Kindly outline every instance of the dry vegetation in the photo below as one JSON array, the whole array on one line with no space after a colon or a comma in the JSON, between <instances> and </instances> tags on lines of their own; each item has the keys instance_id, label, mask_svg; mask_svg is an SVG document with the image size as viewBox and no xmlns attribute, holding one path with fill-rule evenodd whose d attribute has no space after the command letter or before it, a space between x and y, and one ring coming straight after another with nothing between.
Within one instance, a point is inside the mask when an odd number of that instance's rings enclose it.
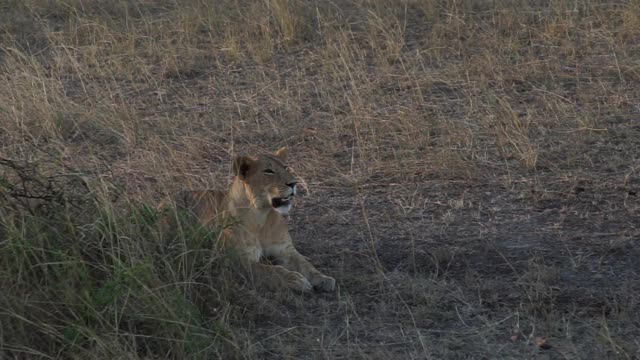
<instances>
[{"instance_id":1,"label":"dry vegetation","mask_svg":"<svg viewBox=\"0 0 640 360\"><path fill-rule=\"evenodd\" d=\"M0 358L158 358L523 359L636 359L640 357L640 194L640 1L613 2L590 0L511 1L367 0L185 0L0 0ZM284 145L291 147L293 167L307 188L292 216L292 234L299 250L339 283L337 293L304 295L256 288L234 272L225 256L212 251L212 233L186 223L169 232L159 230L155 205L163 195L183 188L225 187L229 180L230 160L235 154L272 150Z\"/></svg>"}]
</instances>

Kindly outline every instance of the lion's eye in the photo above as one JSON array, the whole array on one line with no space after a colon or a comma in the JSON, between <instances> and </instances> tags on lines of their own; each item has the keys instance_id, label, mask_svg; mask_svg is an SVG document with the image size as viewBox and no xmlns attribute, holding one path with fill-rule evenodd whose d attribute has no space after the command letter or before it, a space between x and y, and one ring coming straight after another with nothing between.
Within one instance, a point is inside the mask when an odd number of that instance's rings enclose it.
<instances>
[{"instance_id":1,"label":"lion's eye","mask_svg":"<svg viewBox=\"0 0 640 360\"><path fill-rule=\"evenodd\" d=\"M265 171L264 169L264 173L268 175L272 175L276 173L274 171L270 169L266 169Z\"/></svg>"}]
</instances>

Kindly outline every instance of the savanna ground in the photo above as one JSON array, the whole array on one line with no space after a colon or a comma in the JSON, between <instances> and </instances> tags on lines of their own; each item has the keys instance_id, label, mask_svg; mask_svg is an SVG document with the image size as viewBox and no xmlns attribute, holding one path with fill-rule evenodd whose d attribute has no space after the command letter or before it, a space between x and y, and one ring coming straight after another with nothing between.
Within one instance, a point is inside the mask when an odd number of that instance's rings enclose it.
<instances>
[{"instance_id":1,"label":"savanna ground","mask_svg":"<svg viewBox=\"0 0 640 360\"><path fill-rule=\"evenodd\" d=\"M615 1L260 0L180 1L0 0L0 322L0 358L34 358L451 359L636 359L640 357L640 194L640 1ZM230 181L230 161L235 154L271 151L286 145L292 153L291 165L306 189L290 219L296 246L321 270L337 279L337 292L304 294L268 291L246 282L224 255L213 251L214 234L181 220L167 231L155 206L167 194L186 188L224 188Z\"/></svg>"}]
</instances>

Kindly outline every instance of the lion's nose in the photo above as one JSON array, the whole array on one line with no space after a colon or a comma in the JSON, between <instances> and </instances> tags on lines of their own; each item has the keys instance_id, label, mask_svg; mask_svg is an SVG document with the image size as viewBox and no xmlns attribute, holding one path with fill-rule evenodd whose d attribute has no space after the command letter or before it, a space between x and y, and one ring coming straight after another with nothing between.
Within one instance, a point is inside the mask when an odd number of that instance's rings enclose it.
<instances>
[{"instance_id":1,"label":"lion's nose","mask_svg":"<svg viewBox=\"0 0 640 360\"><path fill-rule=\"evenodd\" d=\"M292 188L296 188L295 187L297 183L297 181L293 181L293 182L286 183L286 185Z\"/></svg>"}]
</instances>

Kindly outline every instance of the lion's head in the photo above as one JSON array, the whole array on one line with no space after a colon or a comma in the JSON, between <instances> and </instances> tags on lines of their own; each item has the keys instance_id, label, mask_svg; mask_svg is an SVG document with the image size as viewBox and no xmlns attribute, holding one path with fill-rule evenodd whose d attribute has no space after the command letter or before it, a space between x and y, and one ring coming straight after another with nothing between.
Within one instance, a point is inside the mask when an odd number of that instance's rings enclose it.
<instances>
[{"instance_id":1,"label":"lion's head","mask_svg":"<svg viewBox=\"0 0 640 360\"><path fill-rule=\"evenodd\" d=\"M297 179L290 173L286 163L288 152L286 148L281 148L273 155L270 154L260 155L256 157L244 156L239 156L234 160L233 169L237 179L243 183L245 187L253 196L254 205L258 208L272 208L286 216L291 208L291 201L296 192Z\"/></svg>"}]
</instances>

